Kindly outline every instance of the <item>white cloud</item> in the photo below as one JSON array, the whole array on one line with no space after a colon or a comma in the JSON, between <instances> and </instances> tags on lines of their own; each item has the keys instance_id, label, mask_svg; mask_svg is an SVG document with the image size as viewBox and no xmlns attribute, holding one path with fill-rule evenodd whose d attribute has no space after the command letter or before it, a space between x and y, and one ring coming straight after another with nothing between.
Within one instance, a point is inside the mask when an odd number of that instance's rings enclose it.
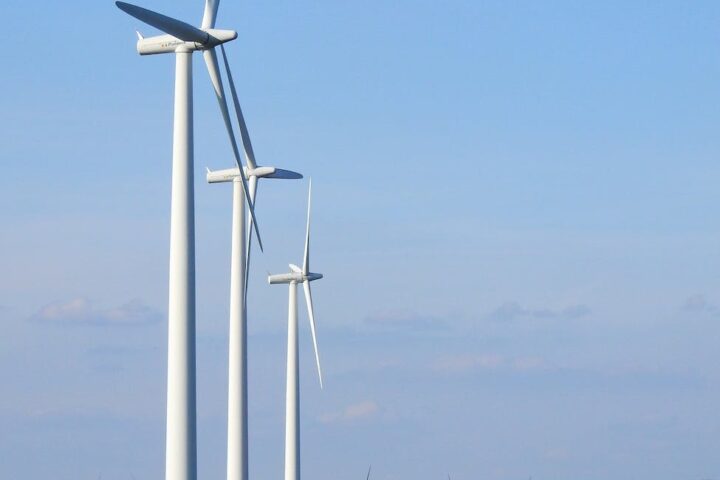
<instances>
[{"instance_id":1,"label":"white cloud","mask_svg":"<svg viewBox=\"0 0 720 480\"><path fill-rule=\"evenodd\" d=\"M379 407L375 401L365 401L359 403L350 405L340 412L327 413L320 416L320 421L324 423L331 423L344 422L361 419L372 417L379 412Z\"/></svg>"},{"instance_id":2,"label":"white cloud","mask_svg":"<svg viewBox=\"0 0 720 480\"><path fill-rule=\"evenodd\" d=\"M67 301L49 304L41 308L33 317L33 319L49 321L84 321L88 319L90 312L90 307L88 301L83 298L78 298Z\"/></svg>"},{"instance_id":3,"label":"white cloud","mask_svg":"<svg viewBox=\"0 0 720 480\"><path fill-rule=\"evenodd\" d=\"M66 301L57 302L46 305L29 318L34 321L60 324L93 325L141 325L157 322L161 317L160 313L138 300L133 300L117 307L106 309L95 309L88 300L80 297Z\"/></svg>"}]
</instances>

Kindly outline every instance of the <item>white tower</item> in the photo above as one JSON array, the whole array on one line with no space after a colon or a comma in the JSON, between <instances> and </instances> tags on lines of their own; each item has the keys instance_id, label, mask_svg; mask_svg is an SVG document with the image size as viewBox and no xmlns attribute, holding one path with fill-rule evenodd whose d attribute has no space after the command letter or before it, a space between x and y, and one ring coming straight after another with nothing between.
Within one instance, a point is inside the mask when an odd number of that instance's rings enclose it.
<instances>
[{"instance_id":1,"label":"white tower","mask_svg":"<svg viewBox=\"0 0 720 480\"><path fill-rule=\"evenodd\" d=\"M168 374L166 442L166 480L195 480L197 476L195 350L195 280L194 213L192 91L192 52L202 50L215 89L238 167L242 167L233 131L230 124L227 106L219 76L215 47L236 38L237 32L230 30L219 30L214 28L218 4L218 0L206 0L201 29L175 19L134 5L118 1L115 5L130 15L166 33L167 34L148 38L138 34L137 51L142 55L169 53L176 53L176 70L174 116L170 246L168 331ZM249 193L244 175L240 175L245 195L249 200ZM248 201L256 233L257 229L252 203Z\"/></svg>"}]
</instances>

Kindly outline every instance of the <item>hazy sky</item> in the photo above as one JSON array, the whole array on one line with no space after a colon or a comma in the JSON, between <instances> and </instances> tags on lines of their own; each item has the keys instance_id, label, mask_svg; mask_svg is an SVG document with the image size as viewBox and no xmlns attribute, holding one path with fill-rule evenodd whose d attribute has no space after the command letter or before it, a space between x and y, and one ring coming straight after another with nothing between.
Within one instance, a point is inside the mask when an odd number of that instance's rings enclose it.
<instances>
[{"instance_id":1,"label":"hazy sky","mask_svg":"<svg viewBox=\"0 0 720 480\"><path fill-rule=\"evenodd\" d=\"M372 463L374 480L428 479L553 480L720 479L720 353L720 187L720 6L717 2L425 1L221 1L218 26L240 32L228 49L259 163L297 170L313 178L313 267L326 277L313 285L326 390L317 386L305 313L301 313L302 467L305 479L361 480ZM0 230L0 479L107 480L155 479L164 477L166 322L173 69L173 56L139 57L133 29L156 33L118 10L111 1L0 2L5 33L0 78L0 198L3 226ZM203 169L232 167L232 158L204 64L195 56L199 477L221 479L225 471L227 339L231 187L205 184ZM255 479L282 478L287 288L267 286L265 275L301 261L307 181L261 182L257 211L267 253L253 257L250 291L251 473ZM202 1L147 0L145 6L196 24L201 20Z\"/></svg>"}]
</instances>

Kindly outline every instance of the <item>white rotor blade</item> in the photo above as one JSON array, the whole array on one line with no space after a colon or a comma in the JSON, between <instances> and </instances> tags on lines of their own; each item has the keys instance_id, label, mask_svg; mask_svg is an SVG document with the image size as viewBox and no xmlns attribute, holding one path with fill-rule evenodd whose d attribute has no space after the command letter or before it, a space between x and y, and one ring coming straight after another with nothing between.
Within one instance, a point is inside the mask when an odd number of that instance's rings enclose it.
<instances>
[{"instance_id":1,"label":"white rotor blade","mask_svg":"<svg viewBox=\"0 0 720 480\"><path fill-rule=\"evenodd\" d=\"M310 264L309 259L310 228L311 197L311 178L309 183L308 204L307 219L306 234L305 247L304 251L303 272L305 274L309 273Z\"/></svg>"},{"instance_id":2,"label":"white rotor blade","mask_svg":"<svg viewBox=\"0 0 720 480\"><path fill-rule=\"evenodd\" d=\"M255 227L255 231L261 251L263 251L263 247L255 215L253 202L250 197L249 193L249 189L234 133L230 119L226 100L222 83L220 76L217 58L214 48L203 51L203 55L205 60L221 111L223 118L230 140L234 156L239 169L240 177L242 181L245 195L248 205L252 221Z\"/></svg>"},{"instance_id":3,"label":"white rotor blade","mask_svg":"<svg viewBox=\"0 0 720 480\"><path fill-rule=\"evenodd\" d=\"M315 355L319 378L321 388L323 388L322 372L321 371L319 355L317 343L315 322L313 305L310 287L310 283L307 279L303 283L303 287L305 295L309 318Z\"/></svg>"},{"instance_id":4,"label":"white rotor blade","mask_svg":"<svg viewBox=\"0 0 720 480\"><path fill-rule=\"evenodd\" d=\"M123 2L116 1L117 7L132 16L156 28L181 40L195 42L202 44L206 44L209 39L209 34L193 26L181 21L158 13L141 7Z\"/></svg>"},{"instance_id":5,"label":"white rotor blade","mask_svg":"<svg viewBox=\"0 0 720 480\"><path fill-rule=\"evenodd\" d=\"M249 275L250 259L251 255L252 233L253 226L252 219L248 219L246 246L246 257L245 280L245 290L244 292L245 304L247 304L247 296ZM252 175L249 179L250 196L254 206L255 205L255 201L258 183L258 176Z\"/></svg>"},{"instance_id":6,"label":"white rotor blade","mask_svg":"<svg viewBox=\"0 0 720 480\"><path fill-rule=\"evenodd\" d=\"M245 151L246 159L250 169L253 169L257 167L251 142L248 131L241 108L228 62L224 46L221 45L221 47L229 84L239 125L243 146Z\"/></svg>"},{"instance_id":7,"label":"white rotor blade","mask_svg":"<svg viewBox=\"0 0 720 480\"><path fill-rule=\"evenodd\" d=\"M206 29L210 28L214 28L216 20L219 3L219 0L206 0L205 5L201 28Z\"/></svg>"}]
</instances>

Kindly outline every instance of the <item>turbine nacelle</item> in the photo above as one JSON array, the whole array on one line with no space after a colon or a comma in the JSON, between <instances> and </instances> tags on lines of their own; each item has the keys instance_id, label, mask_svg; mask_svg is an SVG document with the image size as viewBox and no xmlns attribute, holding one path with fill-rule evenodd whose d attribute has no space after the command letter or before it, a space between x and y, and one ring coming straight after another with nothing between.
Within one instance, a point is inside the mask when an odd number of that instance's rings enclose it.
<instances>
[{"instance_id":1,"label":"turbine nacelle","mask_svg":"<svg viewBox=\"0 0 720 480\"><path fill-rule=\"evenodd\" d=\"M208 29L201 30L207 34L207 41L203 43L191 41L185 41L174 36L167 34L145 38L140 35L137 44L137 50L140 55L148 55L168 53L174 53L179 49L183 49L187 51L192 51L205 50L236 39L238 34L233 30Z\"/></svg>"},{"instance_id":2,"label":"turbine nacelle","mask_svg":"<svg viewBox=\"0 0 720 480\"><path fill-rule=\"evenodd\" d=\"M290 267L292 271L287 273L271 275L268 276L268 284L287 284L309 282L323 278L322 274L310 272L304 274L300 268L291 264Z\"/></svg>"}]
</instances>

